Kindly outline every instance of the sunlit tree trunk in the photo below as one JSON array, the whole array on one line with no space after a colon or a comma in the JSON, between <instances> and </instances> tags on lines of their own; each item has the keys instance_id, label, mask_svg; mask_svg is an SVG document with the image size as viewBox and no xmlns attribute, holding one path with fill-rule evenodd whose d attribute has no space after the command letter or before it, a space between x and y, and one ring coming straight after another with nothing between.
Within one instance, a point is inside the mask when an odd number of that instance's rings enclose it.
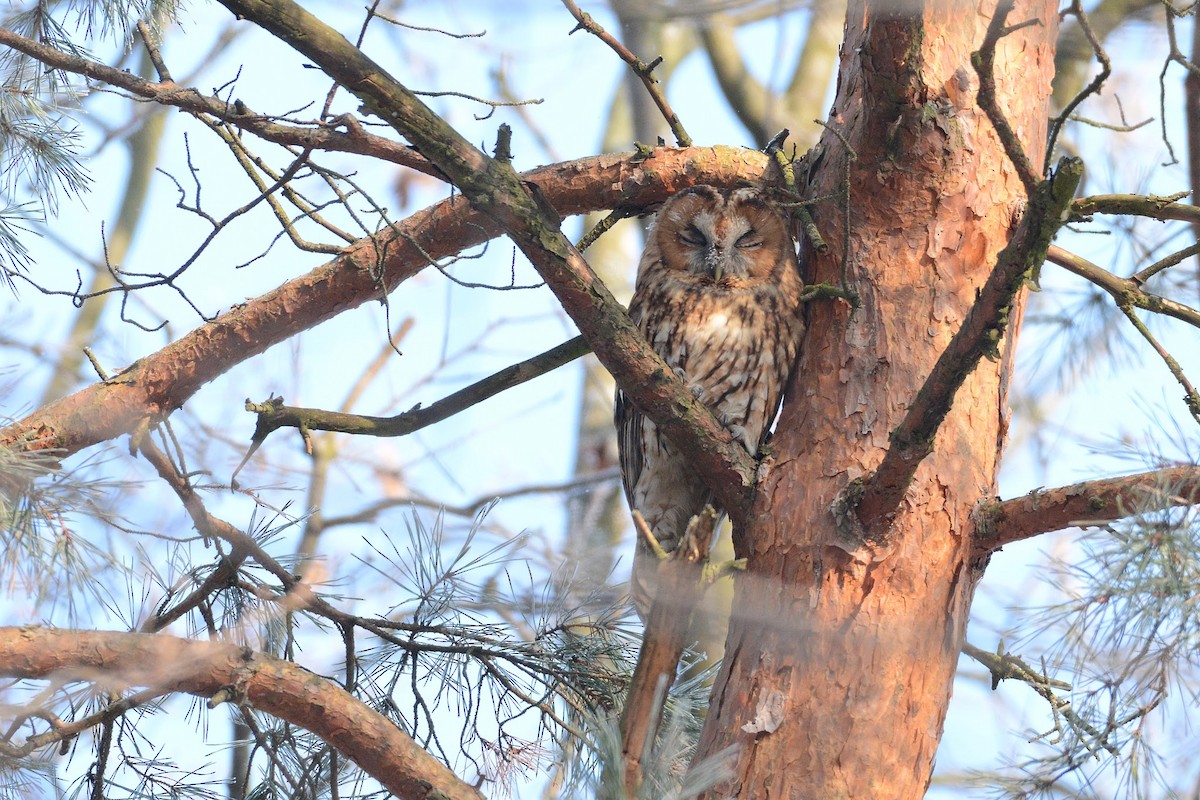
<instances>
[{"instance_id":1,"label":"sunlit tree trunk","mask_svg":"<svg viewBox=\"0 0 1200 800\"><path fill-rule=\"evenodd\" d=\"M839 283L844 247L848 247L846 282L862 296L861 309L825 299L811 303L803 354L772 447L773 467L760 489L749 523L734 535L750 566L735 595L733 624L700 747L701 760L734 745L733 778L710 793L711 798L914 798L924 795L938 746L973 592L984 565L971 562L974 505L993 493L1006 416L1007 358L981 364L963 386L879 547L870 552L847 544L829 509L841 490L878 466L896 426L967 312L1018 218L1026 192L975 97L980 83L969 58L983 41L993 4L934 3L906 16L895 2L851 2L832 124L858 156L850 166L850 231L847 237L841 201L820 202L813 212L831 250L810 260L814 281ZM1007 19L1010 27L1035 17L1038 21L1003 38L995 61L1000 105L1034 164L1042 164L1057 18L1052 1L1020 1ZM838 196L846 170L846 147L830 132L814 176L813 197ZM1002 349L1015 338L1015 319Z\"/></svg>"}]
</instances>

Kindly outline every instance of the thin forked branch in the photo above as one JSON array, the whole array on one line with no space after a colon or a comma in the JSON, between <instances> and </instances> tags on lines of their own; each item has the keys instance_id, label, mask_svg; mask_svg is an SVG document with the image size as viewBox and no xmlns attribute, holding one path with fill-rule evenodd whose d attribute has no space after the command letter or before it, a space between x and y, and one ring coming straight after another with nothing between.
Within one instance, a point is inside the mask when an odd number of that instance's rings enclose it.
<instances>
[{"instance_id":1,"label":"thin forked branch","mask_svg":"<svg viewBox=\"0 0 1200 800\"><path fill-rule=\"evenodd\" d=\"M582 336L577 337L529 359L509 366L426 407L416 406L395 416L381 417L315 409L284 406L281 397L261 403L246 402L246 410L255 413L258 419L251 446L242 464L254 453L270 433L282 427L295 427L305 433L320 430L381 437L403 436L446 419L495 395L552 371L590 352L590 347Z\"/></svg>"},{"instance_id":2,"label":"thin forked branch","mask_svg":"<svg viewBox=\"0 0 1200 800\"><path fill-rule=\"evenodd\" d=\"M997 99L995 80L995 64L996 50L1000 39L1023 27L1041 23L1037 20L1030 20L1006 28L1005 22L1013 6L1013 0L1000 0L980 49L971 54L971 62L979 78L980 84L976 101L992 123L1003 147L1016 169L1029 197L1033 198L1040 179Z\"/></svg>"},{"instance_id":3,"label":"thin forked branch","mask_svg":"<svg viewBox=\"0 0 1200 800\"><path fill-rule=\"evenodd\" d=\"M1059 134L1076 109L1089 97L1099 93L1105 82L1111 75L1111 62L1092 27L1087 15L1082 6L1081 0L1072 0L1071 5L1062 13L1074 15L1077 19L1080 29L1092 49L1092 52L1101 66L1101 70L1086 87L1079 92L1063 109L1059 114L1051 119L1051 124L1047 139L1047 144L1043 167L1043 172L1049 170Z\"/></svg>"},{"instance_id":4,"label":"thin forked branch","mask_svg":"<svg viewBox=\"0 0 1200 800\"><path fill-rule=\"evenodd\" d=\"M1126 305L1169 316L1200 328L1200 311L1177 301L1147 292L1132 278L1122 278L1085 259L1052 244L1047 253L1047 260L1087 280L1107 292L1119 306Z\"/></svg>"},{"instance_id":5,"label":"thin forked branch","mask_svg":"<svg viewBox=\"0 0 1200 800\"><path fill-rule=\"evenodd\" d=\"M595 21L590 14L584 12L571 0L562 0L563 4L577 21L577 26L571 33L582 29L594 35L611 48L633 71L643 84L667 122L680 147L692 147L692 141L683 126L681 121L668 102L660 84L653 76L653 70L662 61L661 57L650 62L644 62Z\"/></svg>"},{"instance_id":6,"label":"thin forked branch","mask_svg":"<svg viewBox=\"0 0 1200 800\"><path fill-rule=\"evenodd\" d=\"M53 69L83 76L128 91L136 97L165 106L171 106L195 115L216 118L276 144L365 155L398 164L439 178L444 177L428 160L412 148L366 131L354 116L343 115L323 123L282 123L270 116L255 113L240 101L229 102L177 84L168 79L156 82L75 54L69 54L19 35L8 29L0 28L0 44L24 54Z\"/></svg>"}]
</instances>

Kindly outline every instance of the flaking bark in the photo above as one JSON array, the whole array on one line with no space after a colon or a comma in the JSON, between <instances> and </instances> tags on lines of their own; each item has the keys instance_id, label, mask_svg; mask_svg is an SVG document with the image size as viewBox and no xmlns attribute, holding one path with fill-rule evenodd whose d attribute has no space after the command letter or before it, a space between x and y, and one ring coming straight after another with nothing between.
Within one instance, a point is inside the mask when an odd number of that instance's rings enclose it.
<instances>
[{"instance_id":1,"label":"flaking bark","mask_svg":"<svg viewBox=\"0 0 1200 800\"><path fill-rule=\"evenodd\" d=\"M863 303L852 315L845 303L810 303L808 333L771 449L774 462L745 526L734 534L750 569L738 583L731 631L697 758L738 747L733 777L704 796L714 798L919 798L928 786L979 567L974 555L972 510L980 499L993 496L1006 401L1001 371L1008 368L1013 324L999 361L985 361L964 381L900 502L882 530L885 547L849 553L830 506L855 480L871 474L892 445L889 439L963 321L1011 234L1025 196L1024 187L976 99L979 84L969 59L984 39L992 5L851 2L835 104L812 195L838 197L849 145L857 157L850 166L850 225L837 202L817 203L812 213L831 250L810 256L814 282L838 283L845 249L848 284ZM1000 40L996 95L1028 153L1042 152L1057 18L1052 2L1023 2L1010 17L1041 21ZM771 732L744 727L769 705L781 724ZM1009 315L1019 321L1020 302Z\"/></svg>"}]
</instances>

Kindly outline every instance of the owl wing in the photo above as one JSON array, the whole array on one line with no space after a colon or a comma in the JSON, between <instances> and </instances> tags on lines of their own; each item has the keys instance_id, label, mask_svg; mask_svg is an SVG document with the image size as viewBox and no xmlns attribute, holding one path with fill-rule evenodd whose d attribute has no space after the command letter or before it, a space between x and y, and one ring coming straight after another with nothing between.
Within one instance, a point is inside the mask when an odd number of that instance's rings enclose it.
<instances>
[{"instance_id":1,"label":"owl wing","mask_svg":"<svg viewBox=\"0 0 1200 800\"><path fill-rule=\"evenodd\" d=\"M614 419L617 430L618 457L626 498L630 508L634 508L632 493L640 477L644 464L642 439L643 431L643 415L619 388L616 393Z\"/></svg>"}]
</instances>

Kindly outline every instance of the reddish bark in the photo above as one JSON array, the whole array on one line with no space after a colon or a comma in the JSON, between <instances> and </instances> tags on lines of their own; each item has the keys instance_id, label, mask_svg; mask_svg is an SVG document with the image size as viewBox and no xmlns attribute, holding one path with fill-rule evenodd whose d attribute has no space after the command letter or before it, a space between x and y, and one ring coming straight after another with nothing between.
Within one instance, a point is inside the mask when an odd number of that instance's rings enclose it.
<instances>
[{"instance_id":1,"label":"reddish bark","mask_svg":"<svg viewBox=\"0 0 1200 800\"><path fill-rule=\"evenodd\" d=\"M893 1L851 3L832 124L854 149L847 281L863 298L856 312L839 303L812 303L803 355L772 446L775 461L736 544L749 561L749 575L738 583L735 616L700 747L700 759L734 746L733 778L712 792L711 797L920 798L928 785L980 565L972 560L973 509L981 498L993 496L1005 407L1003 371L1009 361L985 362L967 379L881 542L870 550L851 547L829 508L849 482L875 470L890 445L889 437L972 304L1007 239L1025 190L976 100L978 84L969 56L982 42L991 8L944 2L905 18ZM1042 152L1058 16L1049 0L1028 0L1009 16L1014 23L1036 16L1042 23L1007 36L998 53L997 93L1028 153ZM812 261L816 281L838 282L846 236L838 202L813 209L831 252ZM836 195L845 167L845 148L827 133L813 196ZM780 724L773 730L743 730L763 708Z\"/></svg>"},{"instance_id":2,"label":"reddish bark","mask_svg":"<svg viewBox=\"0 0 1200 800\"><path fill-rule=\"evenodd\" d=\"M60 458L134 431L142 424L159 422L189 399L199 388L241 362L331 318L381 296L381 282L391 290L429 265L427 257L444 258L499 235L499 226L460 197L437 204L401 222L392 231L354 244L345 254L226 313L136 363L110 383L96 383L44 407L0 431L0 446L22 445L25 449L53 450ZM723 187L760 177L768 167L766 156L755 151L720 147L681 150L659 149L648 159L625 155L607 155L539 168L523 175L525 181L537 184L559 213L566 216L617 206L638 209L663 200L677 190L700 181Z\"/></svg>"},{"instance_id":3,"label":"reddish bark","mask_svg":"<svg viewBox=\"0 0 1200 800\"><path fill-rule=\"evenodd\" d=\"M1098 525L1150 510L1190 505L1200 502L1200 467L1181 466L1107 479L1099 479L1047 490L1038 489L1025 495L983 507L977 516L978 526L975 547L981 553L991 552L1007 544L1048 532L1074 526Z\"/></svg>"},{"instance_id":4,"label":"reddish bark","mask_svg":"<svg viewBox=\"0 0 1200 800\"><path fill-rule=\"evenodd\" d=\"M219 696L225 701L242 702L315 733L401 798L416 800L477 800L482 796L458 778L388 720L325 678L293 664L236 646L155 635L113 632L58 631L32 627L0 628L0 674L11 678L96 681L118 692L130 687L150 687L163 693L184 692L207 698Z\"/></svg>"}]
</instances>

